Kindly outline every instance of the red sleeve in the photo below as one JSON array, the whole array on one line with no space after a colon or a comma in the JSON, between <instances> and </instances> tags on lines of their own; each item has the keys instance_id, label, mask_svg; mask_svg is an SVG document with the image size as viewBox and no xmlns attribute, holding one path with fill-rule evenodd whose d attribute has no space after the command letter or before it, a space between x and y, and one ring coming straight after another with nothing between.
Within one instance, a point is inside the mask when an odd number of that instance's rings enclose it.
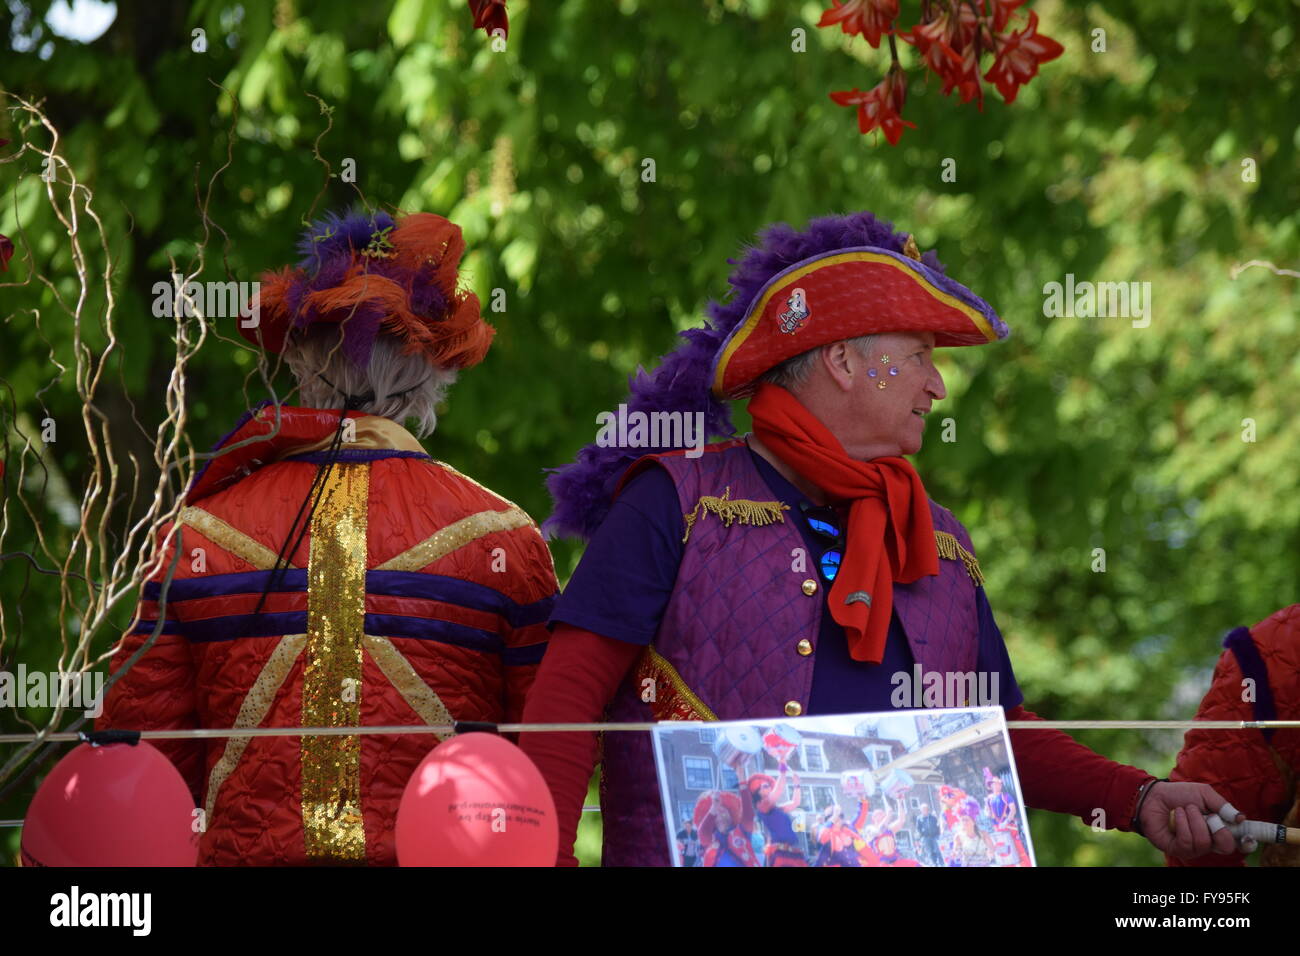
<instances>
[{"instance_id":1,"label":"red sleeve","mask_svg":"<svg viewBox=\"0 0 1300 956\"><path fill-rule=\"evenodd\" d=\"M755 808L752 793L747 786L742 786L740 793L742 803L743 813L741 824L742 828L753 833L755 820Z\"/></svg>"},{"instance_id":2,"label":"red sleeve","mask_svg":"<svg viewBox=\"0 0 1300 956\"><path fill-rule=\"evenodd\" d=\"M620 683L643 650L641 646L605 637L563 623L556 628L526 702L523 723L582 723L599 721ZM556 808L560 834L557 866L577 866L573 849L583 805L596 758L598 736L593 732L527 732L520 734L520 746L540 770L550 787Z\"/></svg>"},{"instance_id":3,"label":"red sleeve","mask_svg":"<svg viewBox=\"0 0 1300 956\"><path fill-rule=\"evenodd\" d=\"M1286 811L1288 793L1261 730L1190 730L1185 734L1183 747L1169 778L1174 781L1192 781L1208 784L1251 820L1279 820ZM1225 650L1218 661L1211 686L1199 705L1195 720L1253 720L1253 704L1243 700L1243 675L1233 653ZM1245 866L1246 855L1235 851L1232 855L1208 854L1199 858L1184 860L1165 854L1169 866L1206 867Z\"/></svg>"},{"instance_id":4,"label":"red sleeve","mask_svg":"<svg viewBox=\"0 0 1300 956\"><path fill-rule=\"evenodd\" d=\"M866 797L860 800L858 815L853 824L854 829L861 833L866 826L869 814L869 801Z\"/></svg>"},{"instance_id":5,"label":"red sleeve","mask_svg":"<svg viewBox=\"0 0 1300 956\"><path fill-rule=\"evenodd\" d=\"M520 723L527 698L544 654L549 635L545 622L551 611L559 591L550 552L536 527L531 525L514 533L508 540L515 554L506 566L518 570L510 577L507 596L519 606L526 606L529 611L527 620L533 622L512 626L507 623L502 633L506 648L503 664L504 704L504 723Z\"/></svg>"},{"instance_id":6,"label":"red sleeve","mask_svg":"<svg viewBox=\"0 0 1300 956\"><path fill-rule=\"evenodd\" d=\"M1097 821L1096 810L1105 813L1101 820L1104 828L1129 831L1140 785L1153 776L1143 770L1114 762L1102 757L1061 731L1045 729L1011 729L1009 733L1025 801L1030 807L1077 816L1090 827ZM1042 720L1019 705L1005 714L1008 721Z\"/></svg>"}]
</instances>

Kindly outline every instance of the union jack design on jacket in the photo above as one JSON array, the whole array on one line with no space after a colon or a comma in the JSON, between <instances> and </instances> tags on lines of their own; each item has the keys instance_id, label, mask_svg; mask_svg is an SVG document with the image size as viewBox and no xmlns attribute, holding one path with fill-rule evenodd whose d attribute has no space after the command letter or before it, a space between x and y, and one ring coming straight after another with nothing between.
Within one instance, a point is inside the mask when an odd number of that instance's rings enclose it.
<instances>
[{"instance_id":1,"label":"union jack design on jacket","mask_svg":"<svg viewBox=\"0 0 1300 956\"><path fill-rule=\"evenodd\" d=\"M276 558L339 425L339 412L280 406L278 434L274 405L248 413L218 448L260 438L211 461L189 490L173 541L144 591L136 622L112 659L114 674L144 644L162 618L159 638L109 692L100 726L126 729L434 725L465 721L515 722L547 642L545 623L558 590L550 554L533 521L523 510L428 455L408 432L390 420L350 412L356 436L338 452L306 532L275 574ZM205 820L198 861L207 865L394 864L396 811L409 776L439 738L417 735L239 737L157 742L186 779ZM174 557L178 561L164 598L162 583Z\"/></svg>"}]
</instances>

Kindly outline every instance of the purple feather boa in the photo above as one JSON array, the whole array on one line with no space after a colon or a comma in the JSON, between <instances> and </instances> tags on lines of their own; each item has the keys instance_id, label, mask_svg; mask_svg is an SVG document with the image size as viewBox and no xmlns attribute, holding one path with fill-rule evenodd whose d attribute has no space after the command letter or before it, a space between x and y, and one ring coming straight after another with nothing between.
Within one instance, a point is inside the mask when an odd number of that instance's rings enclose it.
<instances>
[{"instance_id":1,"label":"purple feather boa","mask_svg":"<svg viewBox=\"0 0 1300 956\"><path fill-rule=\"evenodd\" d=\"M733 291L725 302L711 301L705 326L680 333L683 342L650 373L641 368L629 381L628 412L678 411L687 413L704 412L705 433L722 439L735 436L729 407L711 395L711 365L726 338L745 317L756 295L772 277L803 259L845 248L871 246L902 253L908 234L895 232L892 224L865 212L814 219L802 233L785 223L772 224L760 233L759 243L746 251L728 278ZM574 462L548 471L547 487L556 507L543 526L548 535L589 539L607 515L616 484L628 466L644 453L637 450L600 446L594 442L581 449ZM935 283L955 294L963 288L943 274L944 268L933 251L924 253L921 261L939 274Z\"/></svg>"}]
</instances>

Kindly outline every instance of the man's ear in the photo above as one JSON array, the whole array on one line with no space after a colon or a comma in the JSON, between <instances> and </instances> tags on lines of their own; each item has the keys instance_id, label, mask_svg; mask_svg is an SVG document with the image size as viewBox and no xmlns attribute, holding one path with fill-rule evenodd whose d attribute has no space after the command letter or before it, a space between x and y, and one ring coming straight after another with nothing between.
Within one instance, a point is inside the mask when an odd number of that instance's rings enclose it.
<instances>
[{"instance_id":1,"label":"man's ear","mask_svg":"<svg viewBox=\"0 0 1300 956\"><path fill-rule=\"evenodd\" d=\"M842 391L852 390L854 374L861 374L856 352L846 341L838 341L821 347L819 351L819 362L834 384Z\"/></svg>"}]
</instances>

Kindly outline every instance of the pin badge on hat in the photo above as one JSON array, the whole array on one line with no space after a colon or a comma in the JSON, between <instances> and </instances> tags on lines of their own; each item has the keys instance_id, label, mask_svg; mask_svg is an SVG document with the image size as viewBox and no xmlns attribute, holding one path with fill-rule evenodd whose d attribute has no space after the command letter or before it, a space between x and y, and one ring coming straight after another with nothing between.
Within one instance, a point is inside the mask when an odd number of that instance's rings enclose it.
<instances>
[{"instance_id":1,"label":"pin badge on hat","mask_svg":"<svg viewBox=\"0 0 1300 956\"><path fill-rule=\"evenodd\" d=\"M810 313L807 305L805 292L803 288L795 288L787 301L788 308L778 314L778 325L781 333L794 334L805 325Z\"/></svg>"}]
</instances>

